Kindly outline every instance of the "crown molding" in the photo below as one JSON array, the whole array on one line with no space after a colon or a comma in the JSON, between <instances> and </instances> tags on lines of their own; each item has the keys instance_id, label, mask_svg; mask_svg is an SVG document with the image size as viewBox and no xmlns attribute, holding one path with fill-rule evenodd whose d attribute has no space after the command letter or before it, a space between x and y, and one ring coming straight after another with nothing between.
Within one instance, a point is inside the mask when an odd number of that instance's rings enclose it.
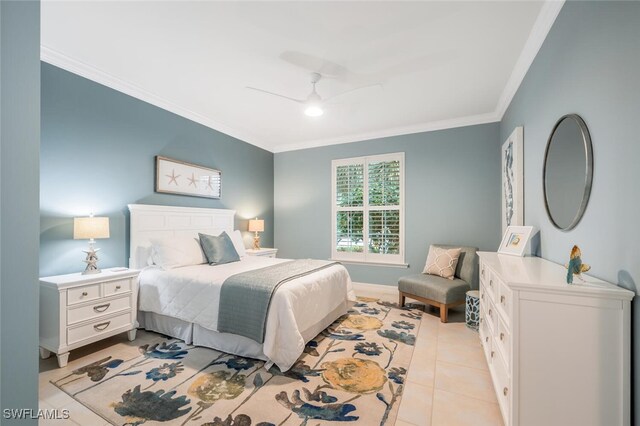
<instances>
[{"instance_id":1,"label":"crown molding","mask_svg":"<svg viewBox=\"0 0 640 426\"><path fill-rule=\"evenodd\" d=\"M298 143L277 146L272 150L275 153L298 150L363 141L418 133L449 129L474 125L490 123L500 121L496 114L492 113L482 114L438 121L408 126L398 127L376 131L349 135L333 138L311 140Z\"/></svg>"},{"instance_id":2,"label":"crown molding","mask_svg":"<svg viewBox=\"0 0 640 426\"><path fill-rule=\"evenodd\" d=\"M543 5L522 51L502 92L494 111L488 113L394 128L330 138L311 140L278 146L261 139L245 131L236 129L183 107L145 90L138 86L115 77L90 65L69 57L41 44L41 60L48 63L158 107L265 150L275 153L370 140L402 135L441 130L501 121L512 100L525 77L564 4L565 0L547 0Z\"/></svg>"},{"instance_id":3,"label":"crown molding","mask_svg":"<svg viewBox=\"0 0 640 426\"><path fill-rule=\"evenodd\" d=\"M503 120L502 119L540 49L563 6L566 0L549 0L544 3L536 20L532 28L528 38L500 97L496 108L495 113L499 120Z\"/></svg>"},{"instance_id":4,"label":"crown molding","mask_svg":"<svg viewBox=\"0 0 640 426\"><path fill-rule=\"evenodd\" d=\"M130 96L215 130L268 151L272 151L268 145L251 134L238 130L183 107L145 90L134 84L127 82L90 65L72 58L42 44L40 54L41 61L45 62Z\"/></svg>"}]
</instances>

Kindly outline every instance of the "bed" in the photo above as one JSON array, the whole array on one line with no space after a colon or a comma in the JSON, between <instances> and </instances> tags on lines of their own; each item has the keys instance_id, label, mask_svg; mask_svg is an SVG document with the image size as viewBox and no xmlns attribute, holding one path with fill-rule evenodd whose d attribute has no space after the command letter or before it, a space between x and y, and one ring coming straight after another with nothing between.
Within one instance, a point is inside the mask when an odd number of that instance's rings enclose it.
<instances>
[{"instance_id":1,"label":"bed","mask_svg":"<svg viewBox=\"0 0 640 426\"><path fill-rule=\"evenodd\" d=\"M155 265L150 265L151 240L160 237L197 237L199 233L218 235L223 231L234 232L234 210L149 205L130 205L130 268L140 269L139 284L138 321L141 328L168 335L198 346L203 346L238 355L265 360L269 364L274 363L283 371L289 370L303 352L305 344L347 311L355 299L349 274L342 265L337 264L287 282L278 287L273 295L267 316L263 343L242 336L218 331L218 310L222 285L227 278L236 274L282 263L288 260L255 256L243 256L239 262L213 266L205 264L194 265L165 270Z\"/></svg>"}]
</instances>

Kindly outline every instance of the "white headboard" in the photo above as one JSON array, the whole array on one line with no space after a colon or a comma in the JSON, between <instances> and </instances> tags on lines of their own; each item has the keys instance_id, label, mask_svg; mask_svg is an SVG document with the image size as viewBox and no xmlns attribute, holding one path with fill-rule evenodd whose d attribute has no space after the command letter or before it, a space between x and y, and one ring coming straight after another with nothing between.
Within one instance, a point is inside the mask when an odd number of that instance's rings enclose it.
<instances>
[{"instance_id":1,"label":"white headboard","mask_svg":"<svg viewBox=\"0 0 640 426\"><path fill-rule=\"evenodd\" d=\"M232 232L234 228L234 220L235 210L151 205L132 204L128 205L130 213L130 249L129 268L140 269L147 266L150 244L149 239L153 237L172 236L193 236L197 238L199 232L217 236L223 231Z\"/></svg>"}]
</instances>

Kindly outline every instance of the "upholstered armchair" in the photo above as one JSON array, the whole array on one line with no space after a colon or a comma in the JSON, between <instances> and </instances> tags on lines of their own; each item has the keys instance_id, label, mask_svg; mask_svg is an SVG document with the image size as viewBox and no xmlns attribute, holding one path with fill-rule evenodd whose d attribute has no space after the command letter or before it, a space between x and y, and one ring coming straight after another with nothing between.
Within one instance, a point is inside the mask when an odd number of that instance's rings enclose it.
<instances>
[{"instance_id":1,"label":"upholstered armchair","mask_svg":"<svg viewBox=\"0 0 640 426\"><path fill-rule=\"evenodd\" d=\"M461 250L453 280L434 275L420 274L402 277L398 280L399 300L399 306L404 306L406 297L434 306L439 307L441 322L447 322L448 308L463 304L467 290L473 290L478 288L478 265L477 248L471 247L440 245L433 245L440 248L461 248Z\"/></svg>"}]
</instances>

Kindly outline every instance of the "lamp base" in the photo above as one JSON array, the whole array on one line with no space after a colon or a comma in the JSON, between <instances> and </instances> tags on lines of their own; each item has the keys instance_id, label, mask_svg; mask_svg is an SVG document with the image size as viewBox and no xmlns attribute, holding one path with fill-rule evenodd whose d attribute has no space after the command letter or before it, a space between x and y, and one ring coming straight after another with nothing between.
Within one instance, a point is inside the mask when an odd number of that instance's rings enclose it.
<instances>
[{"instance_id":1,"label":"lamp base","mask_svg":"<svg viewBox=\"0 0 640 426\"><path fill-rule=\"evenodd\" d=\"M256 250L260 250L260 239L259 234L258 236L256 232L256 236L254 236L254 240L253 249Z\"/></svg>"},{"instance_id":2,"label":"lamp base","mask_svg":"<svg viewBox=\"0 0 640 426\"><path fill-rule=\"evenodd\" d=\"M87 255L84 261L87 265L85 270L81 273L83 275L102 273L101 272L97 265L98 258L97 253L100 249L94 248L93 244L89 243L89 250L83 250Z\"/></svg>"}]
</instances>

